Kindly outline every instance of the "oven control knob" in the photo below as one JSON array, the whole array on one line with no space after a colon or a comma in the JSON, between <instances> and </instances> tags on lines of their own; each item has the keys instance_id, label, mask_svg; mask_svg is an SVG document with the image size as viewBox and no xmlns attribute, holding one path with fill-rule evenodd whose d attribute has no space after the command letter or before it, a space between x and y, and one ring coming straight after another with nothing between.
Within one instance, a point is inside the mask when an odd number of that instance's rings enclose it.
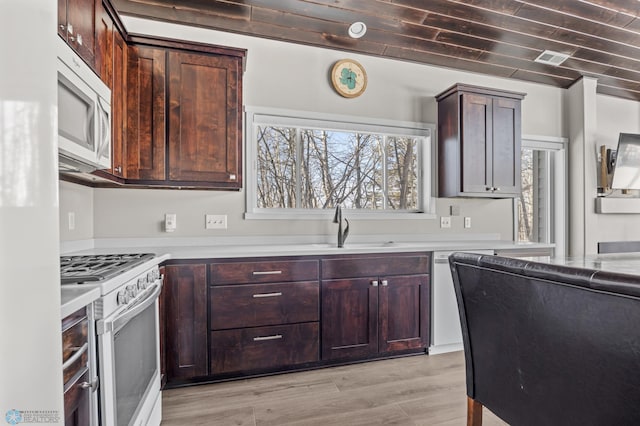
<instances>
[{"instance_id":1,"label":"oven control knob","mask_svg":"<svg viewBox=\"0 0 640 426\"><path fill-rule=\"evenodd\" d=\"M138 292L147 288L147 280L144 278L139 278L137 282L137 286Z\"/></svg>"},{"instance_id":2,"label":"oven control knob","mask_svg":"<svg viewBox=\"0 0 640 426\"><path fill-rule=\"evenodd\" d=\"M126 290L128 294L130 297L131 298L135 297L137 294L137 289L135 285L128 285L126 288Z\"/></svg>"},{"instance_id":3,"label":"oven control knob","mask_svg":"<svg viewBox=\"0 0 640 426\"><path fill-rule=\"evenodd\" d=\"M120 290L117 294L117 304L120 305L125 305L129 303L130 299L128 292L125 290Z\"/></svg>"},{"instance_id":4,"label":"oven control knob","mask_svg":"<svg viewBox=\"0 0 640 426\"><path fill-rule=\"evenodd\" d=\"M147 278L148 283L149 282L153 282L155 278L154 279L154 275L152 271L148 273L146 278Z\"/></svg>"}]
</instances>

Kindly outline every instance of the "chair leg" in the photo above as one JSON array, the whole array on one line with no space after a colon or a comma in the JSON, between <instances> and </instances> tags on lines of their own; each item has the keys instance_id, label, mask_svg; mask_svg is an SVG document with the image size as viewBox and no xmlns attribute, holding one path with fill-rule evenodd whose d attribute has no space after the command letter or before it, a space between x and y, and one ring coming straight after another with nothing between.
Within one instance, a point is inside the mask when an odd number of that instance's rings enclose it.
<instances>
[{"instance_id":1,"label":"chair leg","mask_svg":"<svg viewBox=\"0 0 640 426\"><path fill-rule=\"evenodd\" d=\"M482 404L470 397L467 397L467 426L482 426L482 411L483 407Z\"/></svg>"}]
</instances>

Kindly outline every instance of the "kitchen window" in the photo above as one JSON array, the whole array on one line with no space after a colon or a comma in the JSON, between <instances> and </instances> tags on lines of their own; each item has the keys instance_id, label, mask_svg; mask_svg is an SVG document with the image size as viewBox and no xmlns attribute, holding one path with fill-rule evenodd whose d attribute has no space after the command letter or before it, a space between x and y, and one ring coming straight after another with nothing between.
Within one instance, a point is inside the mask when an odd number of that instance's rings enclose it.
<instances>
[{"instance_id":1,"label":"kitchen window","mask_svg":"<svg viewBox=\"0 0 640 426\"><path fill-rule=\"evenodd\" d=\"M247 190L247 217L285 217L293 215L297 218L324 218L338 204L361 218L396 217L401 214L425 218L425 213L432 213L431 181L432 135L435 127L418 123L400 123L374 119L365 120L361 118L269 110L265 111L248 110L247 115L248 167Z\"/></svg>"},{"instance_id":2,"label":"kitchen window","mask_svg":"<svg viewBox=\"0 0 640 426\"><path fill-rule=\"evenodd\" d=\"M555 243L555 253L561 255L565 253L565 229L566 181L566 139L530 136L522 136L521 162L522 178L521 184L522 190L521 197L514 200L515 224L516 241L522 243L532 242L549 243Z\"/></svg>"}]
</instances>

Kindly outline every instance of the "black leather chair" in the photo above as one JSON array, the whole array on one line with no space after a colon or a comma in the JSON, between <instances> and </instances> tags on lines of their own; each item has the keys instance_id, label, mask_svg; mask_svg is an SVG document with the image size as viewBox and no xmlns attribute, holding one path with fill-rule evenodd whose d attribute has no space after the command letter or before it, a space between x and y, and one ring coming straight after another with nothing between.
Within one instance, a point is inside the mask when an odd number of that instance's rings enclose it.
<instances>
[{"instance_id":1,"label":"black leather chair","mask_svg":"<svg viewBox=\"0 0 640 426\"><path fill-rule=\"evenodd\" d=\"M513 426L576 425L640 425L640 276L636 276L533 262L525 260L455 252L449 257L462 327L466 369L466 382L468 401L468 425L478 426L482 424L482 406L486 407L506 422Z\"/></svg>"}]
</instances>

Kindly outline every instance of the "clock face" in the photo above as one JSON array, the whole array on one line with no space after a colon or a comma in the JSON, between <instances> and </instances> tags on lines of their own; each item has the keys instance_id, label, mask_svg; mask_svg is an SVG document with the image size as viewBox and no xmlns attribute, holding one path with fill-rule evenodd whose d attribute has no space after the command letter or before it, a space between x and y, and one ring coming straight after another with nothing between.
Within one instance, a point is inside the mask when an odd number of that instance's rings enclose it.
<instances>
[{"instance_id":1,"label":"clock face","mask_svg":"<svg viewBox=\"0 0 640 426\"><path fill-rule=\"evenodd\" d=\"M336 62L334 65L331 72L331 81L336 91L341 95L348 98L356 97L363 93L366 88L367 82L367 76L365 71L361 64L354 60L346 59Z\"/></svg>"}]
</instances>

